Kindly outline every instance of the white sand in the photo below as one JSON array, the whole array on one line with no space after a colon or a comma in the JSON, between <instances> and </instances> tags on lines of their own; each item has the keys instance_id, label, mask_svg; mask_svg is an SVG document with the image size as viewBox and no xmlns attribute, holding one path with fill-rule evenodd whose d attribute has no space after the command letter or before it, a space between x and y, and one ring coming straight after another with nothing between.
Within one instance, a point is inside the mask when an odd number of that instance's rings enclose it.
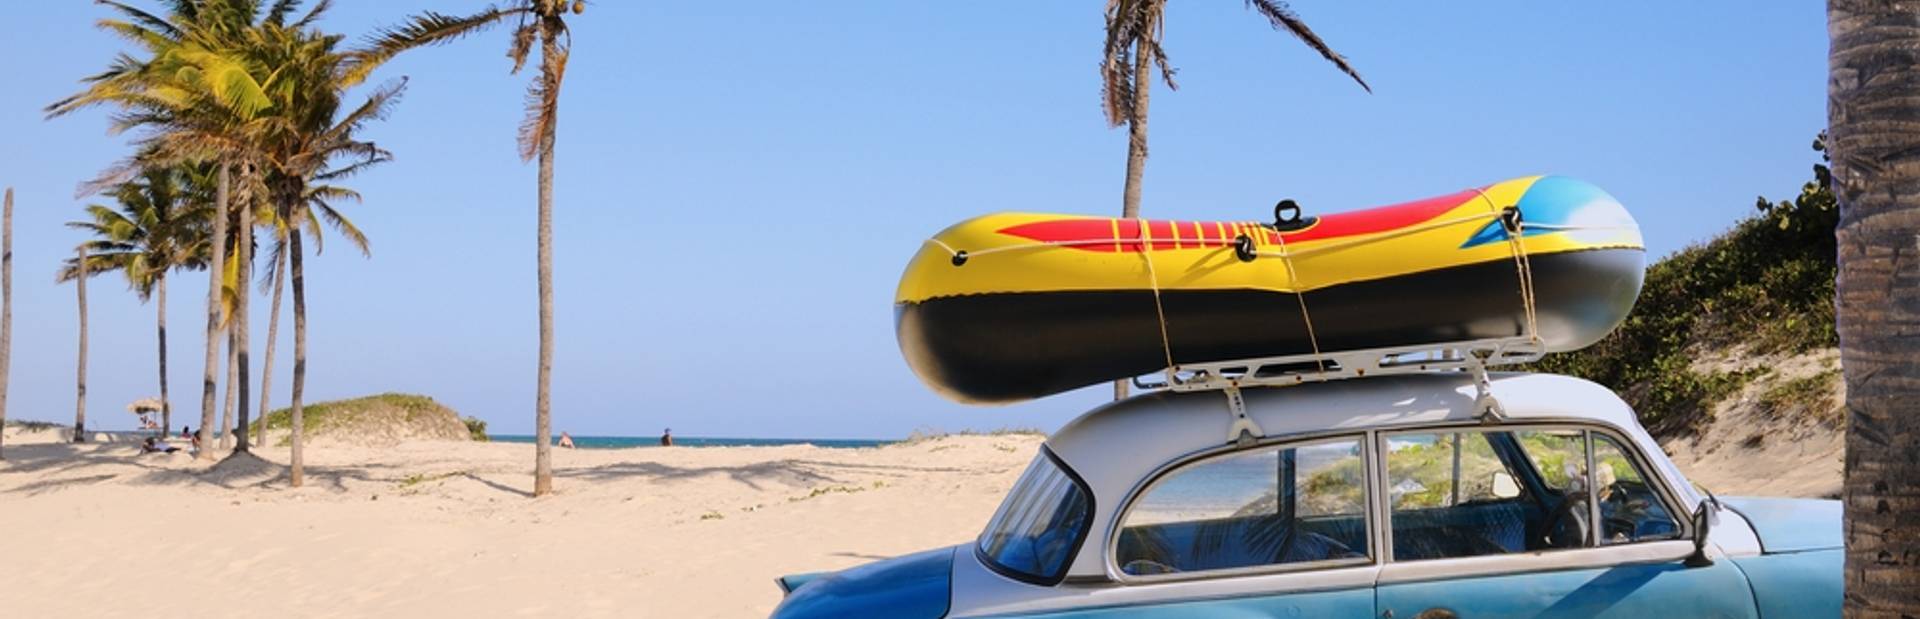
<instances>
[{"instance_id":1,"label":"white sand","mask_svg":"<svg viewBox=\"0 0 1920 619\"><path fill-rule=\"evenodd\" d=\"M390 448L320 445L309 448L308 486L297 490L285 486L285 447L211 466L177 454L139 456L133 443L69 446L52 431L16 436L11 428L0 466L0 617L296 616L471 617L521 616L764 617L781 597L771 579L786 573L846 568L863 562L972 540L1041 443L1037 436L956 436L876 449L824 449L808 447L555 450L557 496L530 500L532 447L524 444L412 443ZM1817 496L1838 488L1836 431L1777 436L1758 449L1734 445L1750 420L1728 414L1728 427L1676 447L1682 467L1718 493Z\"/></svg>"},{"instance_id":2,"label":"white sand","mask_svg":"<svg viewBox=\"0 0 1920 619\"><path fill-rule=\"evenodd\" d=\"M1036 436L957 436L877 449L823 449L810 447L555 450L556 496L530 500L532 447L524 444L414 443L387 449L332 445L310 448L307 487L286 487L284 447L210 467L182 455L138 455L134 444L67 446L51 432L14 436L9 433L0 475L0 613L10 617L99 616L577 616L722 617L765 616L781 597L772 579L786 573L844 568L868 561L972 540L1041 442Z\"/></svg>"}]
</instances>

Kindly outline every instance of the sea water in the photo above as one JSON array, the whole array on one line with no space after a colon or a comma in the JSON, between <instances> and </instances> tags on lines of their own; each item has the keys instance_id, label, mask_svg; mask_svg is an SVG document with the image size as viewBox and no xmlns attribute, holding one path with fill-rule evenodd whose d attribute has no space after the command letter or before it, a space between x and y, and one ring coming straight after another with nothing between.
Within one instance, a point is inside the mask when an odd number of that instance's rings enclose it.
<instances>
[{"instance_id":1,"label":"sea water","mask_svg":"<svg viewBox=\"0 0 1920 619\"><path fill-rule=\"evenodd\" d=\"M897 442L892 440L856 439L812 439L756 438L693 437L673 436L674 446L679 447L779 446L790 445L808 445L827 448L856 448L877 447ZM573 439L577 448L617 448L660 447L660 436L594 436L574 435ZM497 442L534 443L532 435L490 435L491 440ZM553 440L558 441L558 434Z\"/></svg>"}]
</instances>

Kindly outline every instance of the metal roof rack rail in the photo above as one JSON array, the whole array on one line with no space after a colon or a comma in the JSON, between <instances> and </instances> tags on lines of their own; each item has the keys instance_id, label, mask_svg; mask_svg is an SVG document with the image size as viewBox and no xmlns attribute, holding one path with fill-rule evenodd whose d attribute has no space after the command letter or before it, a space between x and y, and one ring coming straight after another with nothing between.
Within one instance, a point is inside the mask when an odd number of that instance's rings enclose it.
<instances>
[{"instance_id":1,"label":"metal roof rack rail","mask_svg":"<svg viewBox=\"0 0 1920 619\"><path fill-rule=\"evenodd\" d=\"M1161 382L1142 382L1137 376L1134 381L1140 388L1176 391L1200 391L1261 386L1278 386L1366 377L1410 374L1446 370L1460 370L1484 377L1486 367L1527 363L1539 360L1545 353L1545 344L1536 338L1525 335L1509 337L1294 355L1214 362L1182 364L1168 369Z\"/></svg>"}]
</instances>

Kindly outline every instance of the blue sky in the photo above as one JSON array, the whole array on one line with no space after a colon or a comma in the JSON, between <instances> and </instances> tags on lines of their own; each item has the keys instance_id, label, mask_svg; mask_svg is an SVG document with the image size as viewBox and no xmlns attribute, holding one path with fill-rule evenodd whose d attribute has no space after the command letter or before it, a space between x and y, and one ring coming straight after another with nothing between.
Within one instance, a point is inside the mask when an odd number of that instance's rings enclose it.
<instances>
[{"instance_id":1,"label":"blue sky","mask_svg":"<svg viewBox=\"0 0 1920 619\"><path fill-rule=\"evenodd\" d=\"M735 3L602 0L574 21L575 45L560 117L556 215L558 343L554 401L555 427L579 434L651 434L666 426L691 436L899 437L916 428L1056 427L1104 398L1102 387L994 409L951 404L926 390L901 362L892 334L891 298L903 265L926 237L957 220L993 210L1118 213L1126 136L1105 126L1097 92L1103 2L948 3L876 1ZM1602 185L1635 212L1656 255L1708 237L1750 212L1755 195L1792 196L1816 159L1806 145L1825 124L1825 20L1818 3L1703 2L1637 6L1603 3L1355 3L1300 0L1294 7L1374 85L1371 96L1236 2L1173 1L1164 36L1181 88L1154 92L1143 212L1154 218L1259 219L1282 196L1324 213L1413 199L1536 172L1574 175ZM387 391L424 392L506 434L531 431L535 355L534 168L519 162L513 141L526 79L507 75L504 30L398 59L381 76L411 79L398 113L369 132L398 160L354 180L367 202L347 208L375 245L369 260L339 243L310 262L310 401ZM8 417L70 421L74 405L75 293L51 274L82 236L61 226L93 198L73 196L76 185L127 153L123 137L107 136L104 111L44 121L38 110L102 67L122 43L91 27L106 11L87 2L30 2L0 43L10 87L0 90L0 184L16 187L15 335ZM153 306L140 304L115 275L91 285L91 426L130 428L125 402L154 393ZM169 309L175 410L197 419L205 276L176 277ZM322 25L355 36L419 10L470 11L481 1L348 2ZM256 300L256 358L265 347L266 299ZM289 357L281 357L273 401L285 403Z\"/></svg>"}]
</instances>

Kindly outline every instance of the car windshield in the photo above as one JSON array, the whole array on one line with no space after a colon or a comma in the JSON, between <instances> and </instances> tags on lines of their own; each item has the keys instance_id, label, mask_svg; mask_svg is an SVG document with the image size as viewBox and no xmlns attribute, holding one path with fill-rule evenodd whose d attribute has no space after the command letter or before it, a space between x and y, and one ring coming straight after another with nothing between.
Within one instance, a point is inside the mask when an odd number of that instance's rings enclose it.
<instances>
[{"instance_id":1,"label":"car windshield","mask_svg":"<svg viewBox=\"0 0 1920 619\"><path fill-rule=\"evenodd\" d=\"M1061 580L1090 523L1092 513L1090 495L1083 483L1060 463L1044 447L1015 485L978 540L978 550L998 571L1037 584L1055 585Z\"/></svg>"}]
</instances>

